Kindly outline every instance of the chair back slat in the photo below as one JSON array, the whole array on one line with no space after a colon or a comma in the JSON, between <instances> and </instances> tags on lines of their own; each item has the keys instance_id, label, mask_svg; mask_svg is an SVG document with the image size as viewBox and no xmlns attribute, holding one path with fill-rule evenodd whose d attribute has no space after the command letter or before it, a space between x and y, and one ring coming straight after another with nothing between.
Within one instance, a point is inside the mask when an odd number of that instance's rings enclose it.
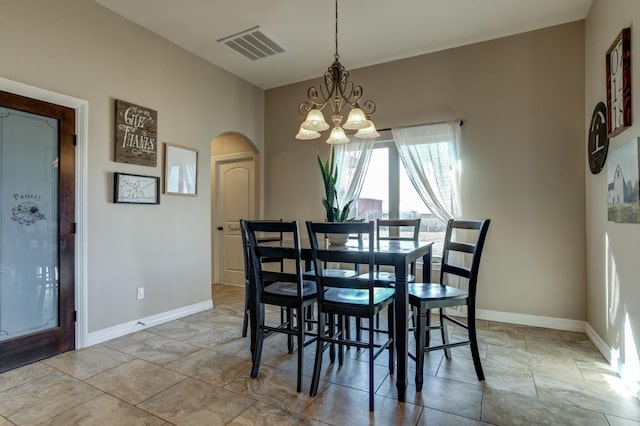
<instances>
[{"instance_id":1,"label":"chair back slat","mask_svg":"<svg viewBox=\"0 0 640 426\"><path fill-rule=\"evenodd\" d=\"M375 264L374 251L374 222L325 223L307 221L306 223L309 235L312 257L316 272L316 283L319 303L323 302L323 293L330 288L347 288L365 290L369 291L370 302L373 303L374 295L374 282L372 272ZM343 250L337 251L326 245L324 234L357 234L366 238L358 240L358 244L367 250ZM324 275L322 264L326 262L336 262L349 265L347 269L352 271L357 264L369 274L369 279L357 278L353 276L347 277L342 276Z\"/></svg>"},{"instance_id":2,"label":"chair back slat","mask_svg":"<svg viewBox=\"0 0 640 426\"><path fill-rule=\"evenodd\" d=\"M452 220L448 221L445 237L440 280L441 285L445 285L445 279L447 275L453 275L468 279L468 291L471 298L475 298L480 261L486 237L490 223L490 219L478 220ZM464 237L465 241L454 241L454 230L465 230ZM466 231L477 231L473 241L468 241L470 238ZM468 266L468 256L471 255L470 265Z\"/></svg>"},{"instance_id":3,"label":"chair back slat","mask_svg":"<svg viewBox=\"0 0 640 426\"><path fill-rule=\"evenodd\" d=\"M259 298L267 286L275 282L296 283L298 297L303 298L303 286L299 228L297 221L290 222L274 221L244 221L254 274L255 291ZM294 272L272 271L264 269L264 262L284 262L286 259L294 262ZM293 241L293 247L283 247L276 244L285 237ZM276 234L279 238L271 239L265 239L264 235ZM272 245L268 243L277 243Z\"/></svg>"},{"instance_id":4,"label":"chair back slat","mask_svg":"<svg viewBox=\"0 0 640 426\"><path fill-rule=\"evenodd\" d=\"M467 243L453 242L448 242L447 245L448 250L462 252L472 254L474 253L476 249L476 245L474 244Z\"/></svg>"},{"instance_id":5,"label":"chair back slat","mask_svg":"<svg viewBox=\"0 0 640 426\"><path fill-rule=\"evenodd\" d=\"M441 268L441 273L447 273L459 276L468 279L470 279L471 275L471 270L468 268L461 267L448 264L443 264Z\"/></svg>"},{"instance_id":6,"label":"chair back slat","mask_svg":"<svg viewBox=\"0 0 640 426\"><path fill-rule=\"evenodd\" d=\"M418 242L421 219L378 219L376 222L376 232L378 240L416 241ZM412 228L411 230L413 234L409 237L404 237L400 235L400 230L404 228ZM380 228L384 228L388 228L389 234L386 236L381 236ZM394 228L398 231L398 235L391 235Z\"/></svg>"},{"instance_id":7,"label":"chair back slat","mask_svg":"<svg viewBox=\"0 0 640 426\"><path fill-rule=\"evenodd\" d=\"M479 230L482 228L484 220L453 220L452 227L452 228L459 229Z\"/></svg>"},{"instance_id":8,"label":"chair back slat","mask_svg":"<svg viewBox=\"0 0 640 426\"><path fill-rule=\"evenodd\" d=\"M296 259L296 249L289 247L282 247L262 245L263 244L267 244L271 242L279 242L279 239L274 241L269 241L265 242L261 241L257 241L257 245L255 249L258 256L262 258L285 259Z\"/></svg>"},{"instance_id":9,"label":"chair back slat","mask_svg":"<svg viewBox=\"0 0 640 426\"><path fill-rule=\"evenodd\" d=\"M275 271L263 270L261 276L263 282L269 283L278 282L276 281L285 282L296 282L297 278L295 273L291 273Z\"/></svg>"}]
</instances>

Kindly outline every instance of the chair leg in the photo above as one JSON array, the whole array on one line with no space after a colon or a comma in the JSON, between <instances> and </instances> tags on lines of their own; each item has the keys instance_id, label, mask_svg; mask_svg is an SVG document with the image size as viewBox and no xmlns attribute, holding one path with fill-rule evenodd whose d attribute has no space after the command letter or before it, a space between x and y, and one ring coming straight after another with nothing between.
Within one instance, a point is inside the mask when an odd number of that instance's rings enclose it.
<instances>
[{"instance_id":1,"label":"chair leg","mask_svg":"<svg viewBox=\"0 0 640 426\"><path fill-rule=\"evenodd\" d=\"M249 314L249 292L250 290L249 285L245 284L245 298L244 311L243 320L242 333L242 337L247 337L248 330Z\"/></svg>"},{"instance_id":2,"label":"chair leg","mask_svg":"<svg viewBox=\"0 0 640 426\"><path fill-rule=\"evenodd\" d=\"M351 337L351 325L350 327L351 321L351 317L347 316L345 316L344 319L344 327L345 333L344 335L346 339L350 339ZM349 348L347 347L346 349L348 350Z\"/></svg>"},{"instance_id":3,"label":"chair leg","mask_svg":"<svg viewBox=\"0 0 640 426\"><path fill-rule=\"evenodd\" d=\"M252 356L253 362L251 372L251 378L256 378L258 374L260 363L264 337L264 329L263 329L265 317L264 310L264 305L261 304L258 309L257 316L257 323L255 340L255 344Z\"/></svg>"},{"instance_id":4,"label":"chair leg","mask_svg":"<svg viewBox=\"0 0 640 426\"><path fill-rule=\"evenodd\" d=\"M484 381L485 379L479 353L477 338L477 334L475 324L475 306L468 306L468 324L467 322L470 343L472 356L476 373L479 381Z\"/></svg>"},{"instance_id":5,"label":"chair leg","mask_svg":"<svg viewBox=\"0 0 640 426\"><path fill-rule=\"evenodd\" d=\"M293 330L293 320L292 309L290 308L286 308L286 315L287 327L289 331ZM293 345L293 335L288 333L287 338L287 343L288 353L293 353L294 346Z\"/></svg>"},{"instance_id":6,"label":"chair leg","mask_svg":"<svg viewBox=\"0 0 640 426\"><path fill-rule=\"evenodd\" d=\"M338 338L342 339L344 335L344 319L345 317L341 315L338 316L337 327L337 334ZM340 344L338 346L337 344L338 354L338 361L340 366L344 365L344 351L343 349L344 345Z\"/></svg>"},{"instance_id":7,"label":"chair leg","mask_svg":"<svg viewBox=\"0 0 640 426\"><path fill-rule=\"evenodd\" d=\"M318 318L316 348L316 352L315 357L313 374L310 389L309 395L312 397L316 396L318 391L319 381L322 364L324 342L322 338L326 330L325 315L321 313L318 313Z\"/></svg>"},{"instance_id":8,"label":"chair leg","mask_svg":"<svg viewBox=\"0 0 640 426\"><path fill-rule=\"evenodd\" d=\"M368 347L369 357L369 411L374 412L374 395L375 391L374 384L374 353L375 349L374 342L374 335L370 329L369 335L369 343ZM373 329L374 319L372 315L368 317L370 328Z\"/></svg>"},{"instance_id":9,"label":"chair leg","mask_svg":"<svg viewBox=\"0 0 640 426\"><path fill-rule=\"evenodd\" d=\"M444 317L444 310L447 308L440 308L439 311L441 331L442 341L443 345L449 344L448 332L447 327L447 321ZM451 352L450 348L445 348L444 351L447 359L451 359Z\"/></svg>"},{"instance_id":10,"label":"chair leg","mask_svg":"<svg viewBox=\"0 0 640 426\"><path fill-rule=\"evenodd\" d=\"M335 317L333 314L329 314L328 317L328 326L327 335L331 337L334 335L335 331ZM335 344L331 343L329 346L330 356L330 361L332 364L335 363Z\"/></svg>"},{"instance_id":11,"label":"chair leg","mask_svg":"<svg viewBox=\"0 0 640 426\"><path fill-rule=\"evenodd\" d=\"M432 310L428 309L426 311L426 323L425 321L426 336L425 347L429 347L431 343L430 344L431 332L431 328L430 328L432 324L431 311Z\"/></svg>"},{"instance_id":12,"label":"chair leg","mask_svg":"<svg viewBox=\"0 0 640 426\"><path fill-rule=\"evenodd\" d=\"M393 375L395 364L395 326L394 321L395 301L389 305L387 313L388 319L388 328L389 342L390 340L388 351L389 349L389 374Z\"/></svg>"},{"instance_id":13,"label":"chair leg","mask_svg":"<svg viewBox=\"0 0 640 426\"><path fill-rule=\"evenodd\" d=\"M304 309L306 309L307 327L307 331L311 331L313 327L312 320L313 322L313 308L312 310L313 305L309 305Z\"/></svg>"},{"instance_id":14,"label":"chair leg","mask_svg":"<svg viewBox=\"0 0 640 426\"><path fill-rule=\"evenodd\" d=\"M302 390L303 369L305 330L305 321L303 311L304 307L300 306L297 311L296 320L297 318L297 331L298 359L297 382L297 391L299 394Z\"/></svg>"},{"instance_id":15,"label":"chair leg","mask_svg":"<svg viewBox=\"0 0 640 426\"><path fill-rule=\"evenodd\" d=\"M420 306L416 315L416 367L415 380L417 392L421 392L423 384L423 377L425 346L427 316L430 311Z\"/></svg>"}]
</instances>

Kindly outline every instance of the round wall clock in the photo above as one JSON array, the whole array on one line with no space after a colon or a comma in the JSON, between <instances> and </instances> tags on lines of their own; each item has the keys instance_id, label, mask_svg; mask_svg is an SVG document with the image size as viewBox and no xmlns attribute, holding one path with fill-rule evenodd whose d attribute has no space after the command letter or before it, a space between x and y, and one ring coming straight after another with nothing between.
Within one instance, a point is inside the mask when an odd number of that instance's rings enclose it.
<instances>
[{"instance_id":1,"label":"round wall clock","mask_svg":"<svg viewBox=\"0 0 640 426\"><path fill-rule=\"evenodd\" d=\"M593 174L598 174L604 166L607 157L609 142L607 127L607 115L606 106L603 102L599 102L594 109L589 127L588 146L588 158L590 169Z\"/></svg>"}]
</instances>

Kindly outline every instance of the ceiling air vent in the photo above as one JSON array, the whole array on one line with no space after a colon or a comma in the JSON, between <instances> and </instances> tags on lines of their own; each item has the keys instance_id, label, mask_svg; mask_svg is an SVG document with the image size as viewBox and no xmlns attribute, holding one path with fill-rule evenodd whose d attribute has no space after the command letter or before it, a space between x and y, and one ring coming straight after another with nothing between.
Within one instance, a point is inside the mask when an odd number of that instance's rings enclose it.
<instances>
[{"instance_id":1,"label":"ceiling air vent","mask_svg":"<svg viewBox=\"0 0 640 426\"><path fill-rule=\"evenodd\" d=\"M222 43L246 57L252 60L261 59L281 53L285 53L286 49L267 36L260 27L255 27L233 35L221 39L217 41Z\"/></svg>"}]
</instances>

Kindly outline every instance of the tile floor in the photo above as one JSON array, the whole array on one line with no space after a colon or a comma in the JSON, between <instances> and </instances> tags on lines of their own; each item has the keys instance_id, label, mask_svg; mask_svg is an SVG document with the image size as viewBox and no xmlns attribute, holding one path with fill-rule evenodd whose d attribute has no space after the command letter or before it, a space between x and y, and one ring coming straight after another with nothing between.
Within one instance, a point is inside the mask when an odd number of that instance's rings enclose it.
<instances>
[{"instance_id":1,"label":"tile floor","mask_svg":"<svg viewBox=\"0 0 640 426\"><path fill-rule=\"evenodd\" d=\"M351 348L342 369L325 361L319 395L312 399L307 394L313 362L313 345L305 357L305 393L295 393L296 357L286 353L283 339L275 335L266 340L259 377L249 378L250 363L249 340L241 337L243 288L215 285L213 289L214 309L210 310L87 348L38 362L0 375L0 425L223 425L282 425L286 424L333 425L481 425L640 425L640 403L624 386L584 334L482 321L478 324L486 382L480 383L476 379L468 347L455 348L452 360L446 360L440 350L427 356L424 389L420 394L410 384L406 403L396 402L394 381L385 368L386 354L376 360L376 411L368 412L368 364L358 359L359 353ZM454 339L461 330L452 330Z\"/></svg>"}]
</instances>

